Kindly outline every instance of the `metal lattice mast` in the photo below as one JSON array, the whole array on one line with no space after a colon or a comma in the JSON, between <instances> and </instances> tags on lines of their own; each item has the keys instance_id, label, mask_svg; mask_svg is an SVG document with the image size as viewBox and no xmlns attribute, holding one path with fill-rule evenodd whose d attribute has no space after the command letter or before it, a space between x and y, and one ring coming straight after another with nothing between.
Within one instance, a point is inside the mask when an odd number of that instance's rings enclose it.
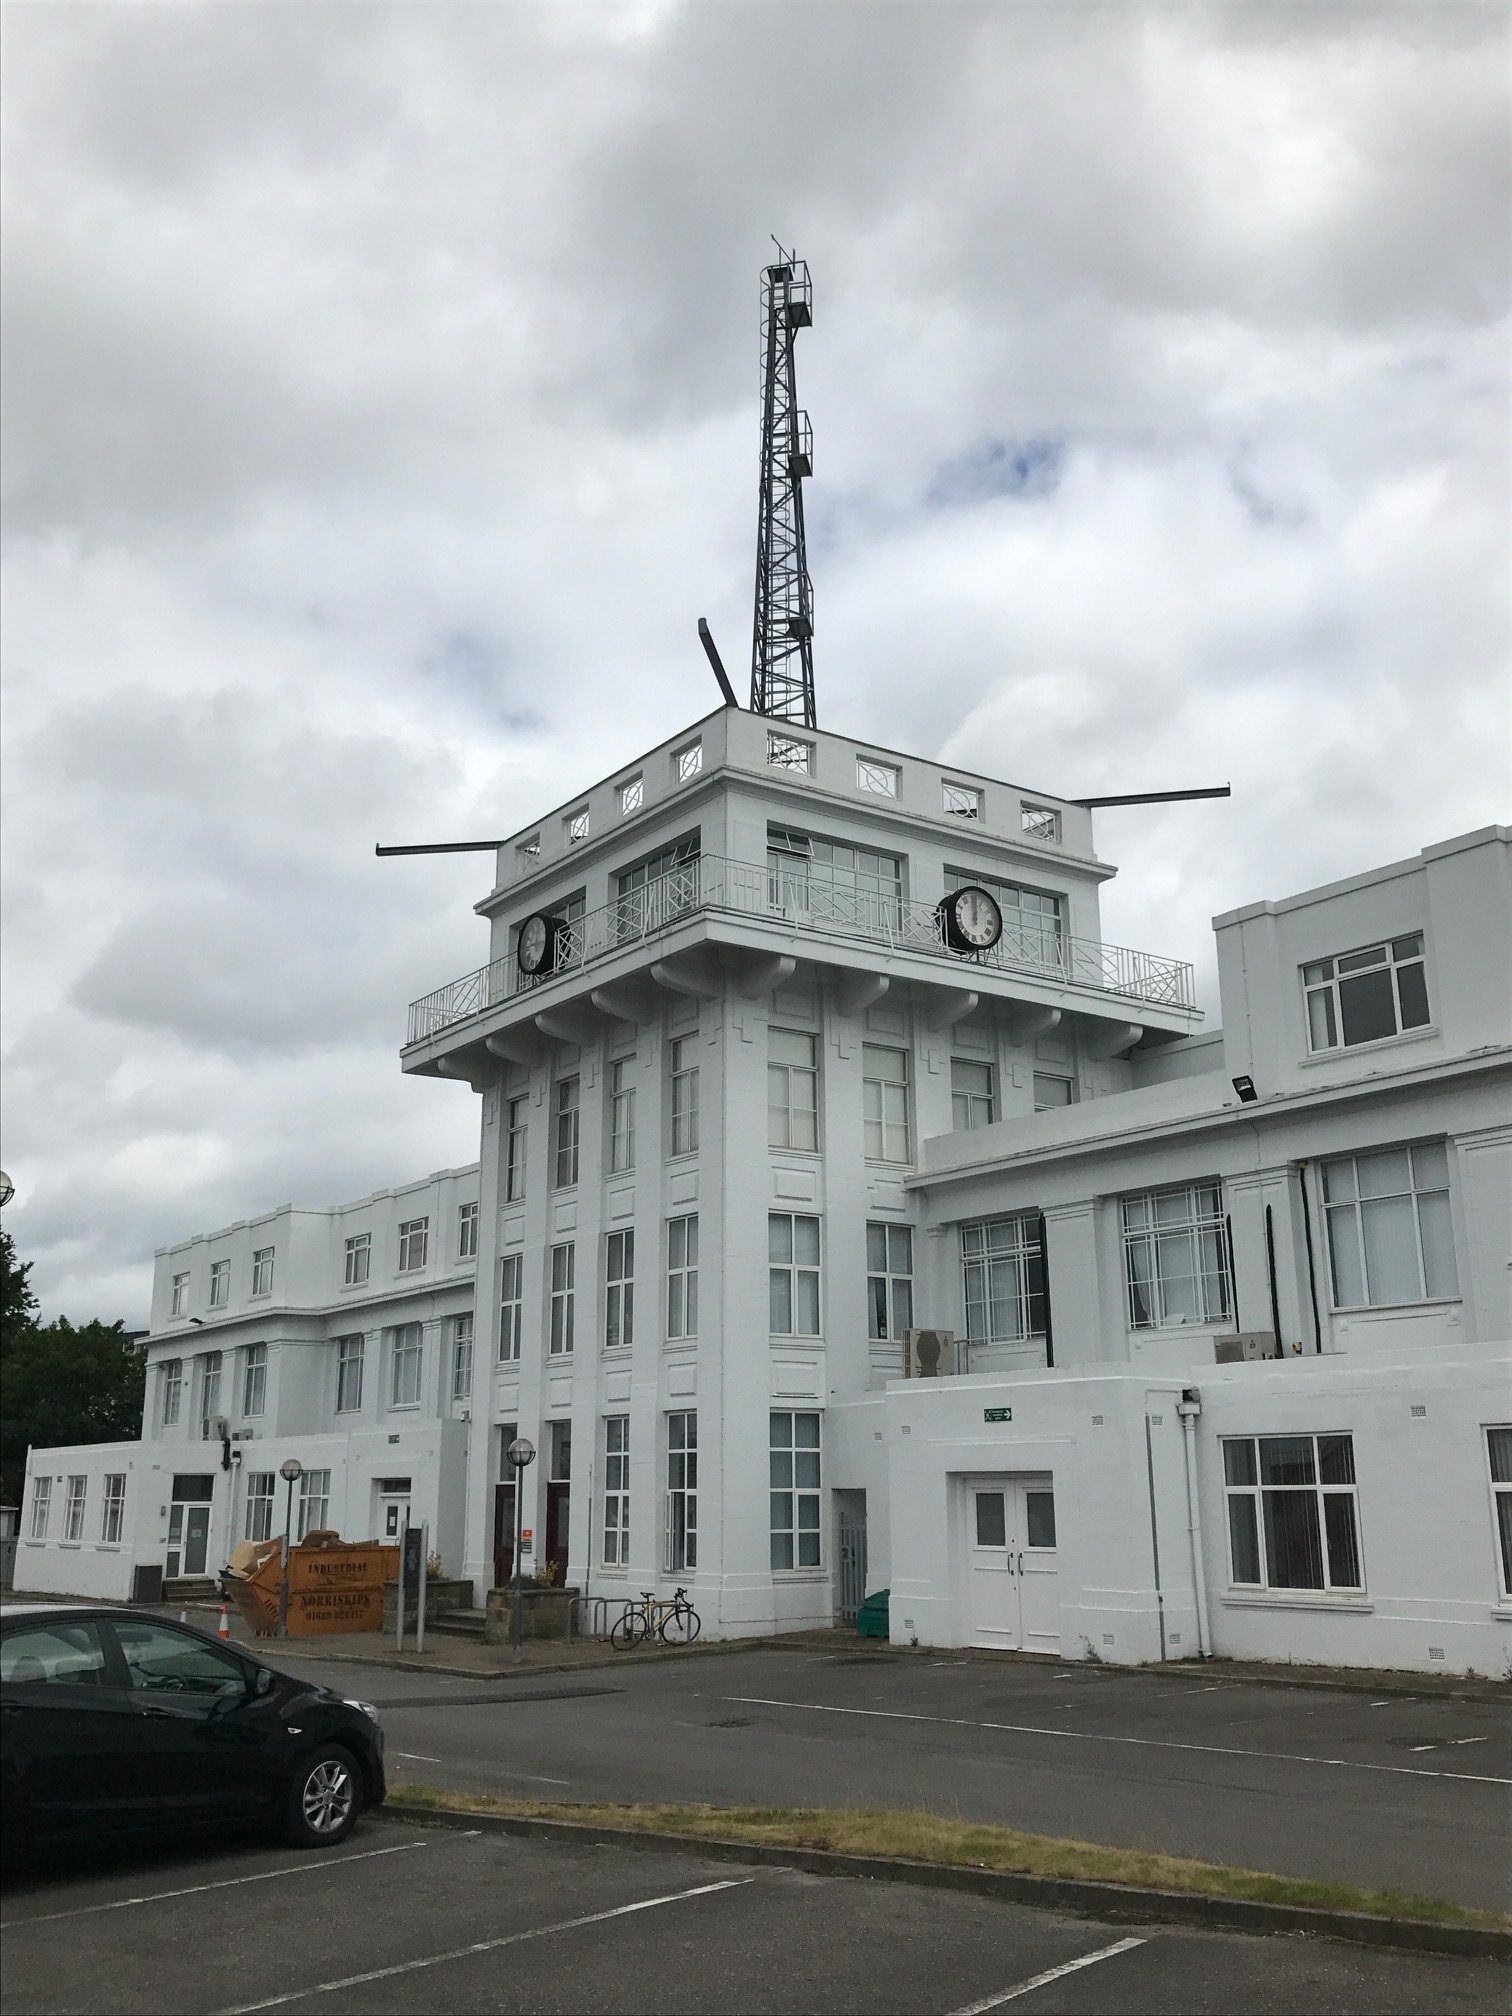
<instances>
[{"instance_id":1,"label":"metal lattice mast","mask_svg":"<svg viewBox=\"0 0 1512 2016\"><path fill-rule=\"evenodd\" d=\"M752 661L751 711L811 727L816 726L812 645L813 623L812 592L806 559L802 481L812 473L812 437L808 416L797 407L793 342L798 330L811 324L811 286L807 264L779 249L779 260L762 271L763 393L761 466Z\"/></svg>"}]
</instances>

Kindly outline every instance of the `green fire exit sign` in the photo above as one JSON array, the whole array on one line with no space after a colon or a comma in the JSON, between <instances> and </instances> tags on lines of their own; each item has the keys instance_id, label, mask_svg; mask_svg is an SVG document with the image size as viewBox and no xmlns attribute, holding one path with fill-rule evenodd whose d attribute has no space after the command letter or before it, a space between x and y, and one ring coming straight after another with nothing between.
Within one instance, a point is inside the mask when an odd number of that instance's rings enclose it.
<instances>
[{"instance_id":1,"label":"green fire exit sign","mask_svg":"<svg viewBox=\"0 0 1512 2016\"><path fill-rule=\"evenodd\" d=\"M1012 1418L1012 1409L1007 1407L984 1408L984 1422L991 1424L1011 1422Z\"/></svg>"}]
</instances>

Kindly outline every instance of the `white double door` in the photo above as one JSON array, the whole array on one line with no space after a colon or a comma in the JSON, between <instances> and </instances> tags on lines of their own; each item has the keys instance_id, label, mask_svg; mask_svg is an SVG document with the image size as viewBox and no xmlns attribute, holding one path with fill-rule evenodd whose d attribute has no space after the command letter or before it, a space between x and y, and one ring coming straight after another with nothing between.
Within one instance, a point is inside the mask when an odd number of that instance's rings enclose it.
<instances>
[{"instance_id":1,"label":"white double door","mask_svg":"<svg viewBox=\"0 0 1512 2016\"><path fill-rule=\"evenodd\" d=\"M1049 1475L1001 1476L967 1479L965 1493L968 1630L970 1643L978 1646L1059 1654L1060 1640L1054 1492Z\"/></svg>"}]
</instances>

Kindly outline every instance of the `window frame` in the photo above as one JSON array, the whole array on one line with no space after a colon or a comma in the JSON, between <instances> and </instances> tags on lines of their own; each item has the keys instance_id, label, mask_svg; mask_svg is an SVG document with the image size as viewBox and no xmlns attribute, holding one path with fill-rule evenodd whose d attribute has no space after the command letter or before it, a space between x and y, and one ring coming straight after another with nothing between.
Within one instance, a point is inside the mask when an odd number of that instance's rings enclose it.
<instances>
[{"instance_id":1,"label":"window frame","mask_svg":"<svg viewBox=\"0 0 1512 2016\"><path fill-rule=\"evenodd\" d=\"M775 729L769 729L767 736L766 766L795 774L810 776L814 774L815 743L804 737L787 735Z\"/></svg>"},{"instance_id":2,"label":"window frame","mask_svg":"<svg viewBox=\"0 0 1512 2016\"><path fill-rule=\"evenodd\" d=\"M407 1411L421 1406L424 1387L424 1323L412 1322L392 1325L390 1332L388 1411ZM409 1369L413 1366L413 1397L405 1397L401 1384L401 1370L404 1374L404 1388L409 1384Z\"/></svg>"},{"instance_id":3,"label":"window frame","mask_svg":"<svg viewBox=\"0 0 1512 2016\"><path fill-rule=\"evenodd\" d=\"M556 1078L553 1084L553 1190L576 1187L580 1176L581 1122L581 1073L571 1072Z\"/></svg>"},{"instance_id":4,"label":"window frame","mask_svg":"<svg viewBox=\"0 0 1512 2016\"><path fill-rule=\"evenodd\" d=\"M701 737L688 741L672 752L671 759L674 781L677 785L691 781L703 771L703 746Z\"/></svg>"},{"instance_id":5,"label":"window frame","mask_svg":"<svg viewBox=\"0 0 1512 2016\"><path fill-rule=\"evenodd\" d=\"M820 1153L819 1038L813 1032L772 1025L768 1028L767 1089L768 1147L785 1152ZM776 1039L807 1047L807 1062L776 1055ZM809 1091L811 1105L795 1103L794 1092ZM795 1134L811 1134L811 1139L794 1139Z\"/></svg>"},{"instance_id":6,"label":"window frame","mask_svg":"<svg viewBox=\"0 0 1512 2016\"><path fill-rule=\"evenodd\" d=\"M912 1224L870 1219L866 1223L866 1276L868 1337L870 1342L901 1342L907 1329L913 1328L914 1242ZM895 1254L901 1248L905 1264L896 1265ZM881 1263L878 1267L877 1235L881 1235ZM900 1317L899 1300L907 1304Z\"/></svg>"},{"instance_id":7,"label":"window frame","mask_svg":"<svg viewBox=\"0 0 1512 2016\"><path fill-rule=\"evenodd\" d=\"M964 1221L959 1226L962 1279L963 1334L968 1346L1047 1344L1048 1276L1041 1215L1033 1211L1019 1211ZM1012 1309L1018 1326L1000 1334L994 1332L995 1312L1004 1306ZM1010 1294L995 1292L1000 1286L999 1268L1011 1272Z\"/></svg>"},{"instance_id":8,"label":"window frame","mask_svg":"<svg viewBox=\"0 0 1512 2016\"><path fill-rule=\"evenodd\" d=\"M699 1148L700 1070L697 1048L699 1035L695 1032L670 1038L668 1048L670 1145L669 1159L696 1154Z\"/></svg>"},{"instance_id":9,"label":"window frame","mask_svg":"<svg viewBox=\"0 0 1512 2016\"><path fill-rule=\"evenodd\" d=\"M457 1260L463 1260L477 1258L480 1208L478 1201L466 1201L459 1206L458 1219Z\"/></svg>"},{"instance_id":10,"label":"window frame","mask_svg":"<svg viewBox=\"0 0 1512 2016\"><path fill-rule=\"evenodd\" d=\"M100 1544L108 1546L120 1545L124 1530L124 1515L126 1495L127 1473L104 1473L103 1480L100 1531Z\"/></svg>"},{"instance_id":11,"label":"window frame","mask_svg":"<svg viewBox=\"0 0 1512 2016\"><path fill-rule=\"evenodd\" d=\"M887 1045L862 1042L862 1066L863 1159L868 1162L907 1167L912 1163L911 1095L912 1081L910 1049L905 1045ZM902 1079L878 1077L868 1066L878 1057L901 1059ZM890 1104L901 1107L901 1116L889 1110L888 1093L902 1094ZM902 1153L896 1151L900 1134Z\"/></svg>"},{"instance_id":12,"label":"window frame","mask_svg":"<svg viewBox=\"0 0 1512 2016\"><path fill-rule=\"evenodd\" d=\"M768 1214L769 1324L771 1337L822 1338L824 1331L823 1280L823 1220L817 1213L771 1210ZM789 1327L780 1329L774 1319L777 1312L774 1291L779 1277L785 1277ZM815 1258L811 1261L798 1258L800 1224L814 1227ZM804 1312L801 1305L810 1292L803 1284L811 1277L814 1329L797 1327ZM774 1235L779 1226L786 1223L787 1258L773 1254Z\"/></svg>"},{"instance_id":13,"label":"window frame","mask_svg":"<svg viewBox=\"0 0 1512 2016\"><path fill-rule=\"evenodd\" d=\"M897 801L901 792L901 765L858 753L856 757L856 789L863 793Z\"/></svg>"},{"instance_id":14,"label":"window frame","mask_svg":"<svg viewBox=\"0 0 1512 2016\"><path fill-rule=\"evenodd\" d=\"M1122 1194L1119 1198L1119 1225L1123 1259L1125 1319L1131 1333L1175 1329L1222 1329L1234 1327L1234 1291L1222 1180L1217 1177ZM1163 1271L1163 1242L1185 1234L1194 1258L1190 1276ZM1191 1279L1199 1291L1201 1308L1190 1318L1169 1308L1169 1295L1181 1279ZM1187 1215L1181 1219L1158 1217L1161 1202L1178 1197L1187 1198ZM1204 1240L1213 1242L1218 1258L1217 1272L1201 1264ZM1137 1280L1136 1253L1143 1255L1149 1270L1145 1282ZM1203 1194L1212 1196L1212 1209L1203 1213L1197 1201ZM1149 1313L1141 1317L1136 1301L1147 1296ZM1210 1290L1216 1285L1219 1311L1214 1315ZM1146 1213L1142 1224L1131 1217L1138 1207Z\"/></svg>"},{"instance_id":15,"label":"window frame","mask_svg":"<svg viewBox=\"0 0 1512 2016\"><path fill-rule=\"evenodd\" d=\"M29 1539L46 1539L50 1522L53 1478L49 1475L45 1476L38 1474L33 1476L33 1491L28 1534Z\"/></svg>"},{"instance_id":16,"label":"window frame","mask_svg":"<svg viewBox=\"0 0 1512 2016\"><path fill-rule=\"evenodd\" d=\"M698 1427L697 1409L670 1409L666 1416L666 1508L663 1561L664 1572L673 1575L697 1573Z\"/></svg>"},{"instance_id":17,"label":"window frame","mask_svg":"<svg viewBox=\"0 0 1512 2016\"><path fill-rule=\"evenodd\" d=\"M992 1061L954 1056L950 1060L951 1077L952 1131L973 1131L994 1124L997 1118L997 1069ZM957 1083L957 1071L985 1072L986 1076L986 1091L969 1089ZM980 1110L985 1105L985 1118Z\"/></svg>"},{"instance_id":18,"label":"window frame","mask_svg":"<svg viewBox=\"0 0 1512 2016\"><path fill-rule=\"evenodd\" d=\"M294 1541L301 1543L310 1532L328 1528L330 1513L330 1493L332 1470L328 1468L306 1468L301 1475L296 1500ZM319 1507L319 1518L312 1518L311 1514L314 1507Z\"/></svg>"},{"instance_id":19,"label":"window frame","mask_svg":"<svg viewBox=\"0 0 1512 2016\"><path fill-rule=\"evenodd\" d=\"M198 1421L204 1426L223 1412L220 1402L223 1379L224 1352L220 1350L200 1354Z\"/></svg>"},{"instance_id":20,"label":"window frame","mask_svg":"<svg viewBox=\"0 0 1512 2016\"><path fill-rule=\"evenodd\" d=\"M562 817L564 843L569 847L582 843L590 837L591 815L591 807L583 806Z\"/></svg>"},{"instance_id":21,"label":"window frame","mask_svg":"<svg viewBox=\"0 0 1512 2016\"><path fill-rule=\"evenodd\" d=\"M1288 1434L1220 1437L1230 1592L1237 1595L1255 1594L1293 1599L1363 1598L1368 1594L1352 1431L1300 1431ZM1272 1577L1272 1522L1267 1518L1266 1494L1310 1499L1323 1581L1319 1584L1275 1581ZM1266 1482L1261 1447L1285 1443L1308 1443L1312 1478L1298 1483ZM1350 1509L1350 1542L1359 1579L1353 1583L1333 1580L1334 1537L1326 1508L1327 1499L1347 1499ZM1236 1552L1236 1502L1249 1504L1248 1524L1259 1578L1240 1580ZM1341 1443L1348 1452L1349 1480L1324 1481L1322 1443ZM1251 1478L1235 1482L1231 1474L1230 1450L1249 1449Z\"/></svg>"},{"instance_id":22,"label":"window frame","mask_svg":"<svg viewBox=\"0 0 1512 2016\"><path fill-rule=\"evenodd\" d=\"M63 1544L78 1544L83 1541L87 1503L88 1473L70 1473L65 1478L64 1521Z\"/></svg>"},{"instance_id":23,"label":"window frame","mask_svg":"<svg viewBox=\"0 0 1512 2016\"><path fill-rule=\"evenodd\" d=\"M611 1571L623 1571L628 1567L630 1532L630 1418L628 1413L604 1416L604 1486L600 1534L602 1567Z\"/></svg>"},{"instance_id":24,"label":"window frame","mask_svg":"<svg viewBox=\"0 0 1512 2016\"><path fill-rule=\"evenodd\" d=\"M262 1418L266 1409L269 1358L267 1342L257 1341L245 1346L242 1370L242 1416L249 1419Z\"/></svg>"},{"instance_id":25,"label":"window frame","mask_svg":"<svg viewBox=\"0 0 1512 2016\"><path fill-rule=\"evenodd\" d=\"M365 1374L365 1333L345 1333L337 1337L335 1414L361 1412ZM355 1397L346 1397L349 1384L349 1375L353 1375L350 1380L355 1386Z\"/></svg>"},{"instance_id":26,"label":"window frame","mask_svg":"<svg viewBox=\"0 0 1512 2016\"><path fill-rule=\"evenodd\" d=\"M181 1272L171 1276L170 1317L185 1314L190 1281L190 1272Z\"/></svg>"},{"instance_id":27,"label":"window frame","mask_svg":"<svg viewBox=\"0 0 1512 2016\"><path fill-rule=\"evenodd\" d=\"M695 1211L668 1218L667 1263L667 1307L666 1336L669 1341L682 1341L698 1337L699 1214Z\"/></svg>"},{"instance_id":28,"label":"window frame","mask_svg":"<svg viewBox=\"0 0 1512 2016\"><path fill-rule=\"evenodd\" d=\"M636 1132L636 1056L609 1060L609 1174L614 1175L633 1173L635 1166Z\"/></svg>"},{"instance_id":29,"label":"window frame","mask_svg":"<svg viewBox=\"0 0 1512 2016\"><path fill-rule=\"evenodd\" d=\"M942 809L945 815L980 821L983 809L983 793L980 787L968 785L945 777L942 781Z\"/></svg>"},{"instance_id":30,"label":"window frame","mask_svg":"<svg viewBox=\"0 0 1512 2016\"><path fill-rule=\"evenodd\" d=\"M824 1573L823 1518L823 1414L817 1409L771 1409L769 1413L769 1515L770 1571L774 1576ZM799 1439L799 1422L813 1423L814 1442ZM812 1476L812 1483L800 1482L800 1460L812 1457L812 1470L804 1461L803 1474ZM785 1537L791 1559L779 1560ZM807 1541L813 1558L801 1559ZM801 1516L809 1507L812 1500L812 1520ZM782 1481L782 1469L787 1468L786 1482Z\"/></svg>"},{"instance_id":31,"label":"window frame","mask_svg":"<svg viewBox=\"0 0 1512 2016\"><path fill-rule=\"evenodd\" d=\"M343 1286L348 1288L366 1286L371 1276L371 1260L372 1238L371 1231L345 1237Z\"/></svg>"},{"instance_id":32,"label":"window frame","mask_svg":"<svg viewBox=\"0 0 1512 2016\"><path fill-rule=\"evenodd\" d=\"M1481 1441L1491 1505L1493 1547L1498 1578L1499 1608L1512 1607L1512 1421L1483 1424ZM1508 1440L1505 1480L1497 1476L1497 1463L1492 1440L1493 1436L1505 1436Z\"/></svg>"},{"instance_id":33,"label":"window frame","mask_svg":"<svg viewBox=\"0 0 1512 2016\"><path fill-rule=\"evenodd\" d=\"M209 1306L213 1309L228 1306L229 1300L231 1262L229 1257L213 1262L210 1269L209 1292Z\"/></svg>"},{"instance_id":34,"label":"window frame","mask_svg":"<svg viewBox=\"0 0 1512 2016\"><path fill-rule=\"evenodd\" d=\"M496 1365L519 1364L521 1359L523 1299L523 1253L518 1251L500 1256L498 1305L500 1313Z\"/></svg>"},{"instance_id":35,"label":"window frame","mask_svg":"<svg viewBox=\"0 0 1512 2016\"><path fill-rule=\"evenodd\" d=\"M1447 1139L1431 1139L1391 1144L1320 1159L1318 1178L1328 1254L1328 1284L1332 1314L1362 1313L1373 1309L1412 1308L1425 1304L1462 1301L1454 1218L1455 1201ZM1420 1293L1407 1299L1373 1299L1371 1291L1371 1263L1366 1231L1366 1206L1387 1204L1405 1199L1410 1206L1414 1239L1413 1250ZM1428 1286L1428 1248L1424 1238L1422 1199L1444 1199L1448 1253L1454 1284L1447 1290ZM1365 1197L1360 1190L1360 1163L1394 1155L1406 1156L1410 1188L1405 1191L1379 1191ZM1354 1222L1354 1262L1366 1299L1355 1302L1340 1300L1339 1250L1335 1244L1335 1224L1352 1214ZM1432 1153L1443 1157L1443 1181L1418 1188L1418 1156ZM1351 1195L1329 1196L1331 1172L1350 1170Z\"/></svg>"},{"instance_id":36,"label":"window frame","mask_svg":"<svg viewBox=\"0 0 1512 2016\"><path fill-rule=\"evenodd\" d=\"M528 1138L528 1094L518 1094L507 1098L505 1105L505 1203L522 1202L526 1194L526 1153Z\"/></svg>"},{"instance_id":37,"label":"window frame","mask_svg":"<svg viewBox=\"0 0 1512 2016\"><path fill-rule=\"evenodd\" d=\"M1303 998L1303 1021L1309 1056L1320 1056L1402 1040L1434 1027L1433 1005L1428 991L1426 935L1420 928L1304 963L1298 969ZM1350 1043L1345 1032L1344 996L1341 989L1372 974L1387 973L1395 1029ZM1408 1023L1403 1014L1402 973L1415 969L1422 984L1422 1018ZM1356 965L1341 973L1345 961L1359 961L1378 951L1381 957L1370 965ZM1323 1040L1318 1040L1318 1022L1322 1027ZM1315 1003L1321 1012L1315 1020ZM1399 953L1402 946L1416 947Z\"/></svg>"},{"instance_id":38,"label":"window frame","mask_svg":"<svg viewBox=\"0 0 1512 2016\"><path fill-rule=\"evenodd\" d=\"M429 1227L429 1214L400 1222L398 1226L398 1273L406 1274L424 1271L428 1263Z\"/></svg>"},{"instance_id":39,"label":"window frame","mask_svg":"<svg viewBox=\"0 0 1512 2016\"><path fill-rule=\"evenodd\" d=\"M605 1306L603 1346L605 1351L631 1349L634 1339L634 1301L635 1233L633 1227L621 1227L607 1232L605 1239Z\"/></svg>"},{"instance_id":40,"label":"window frame","mask_svg":"<svg viewBox=\"0 0 1512 2016\"><path fill-rule=\"evenodd\" d=\"M556 1242L548 1250L549 1317L548 1356L555 1358L574 1356L575 1337L575 1241Z\"/></svg>"},{"instance_id":41,"label":"window frame","mask_svg":"<svg viewBox=\"0 0 1512 2016\"><path fill-rule=\"evenodd\" d=\"M276 1471L249 1471L247 1475L245 1512L246 1540L255 1543L271 1539L273 1535L277 1478ZM265 1482L266 1490L255 1488ZM260 1516L265 1506L265 1516Z\"/></svg>"},{"instance_id":42,"label":"window frame","mask_svg":"<svg viewBox=\"0 0 1512 2016\"><path fill-rule=\"evenodd\" d=\"M254 1298L272 1294L276 1248L270 1246L253 1250L250 1295Z\"/></svg>"},{"instance_id":43,"label":"window frame","mask_svg":"<svg viewBox=\"0 0 1512 2016\"><path fill-rule=\"evenodd\" d=\"M177 1425L181 1417L183 1390L183 1360L177 1356L160 1362L160 1419L163 1429Z\"/></svg>"},{"instance_id":44,"label":"window frame","mask_svg":"<svg viewBox=\"0 0 1512 2016\"><path fill-rule=\"evenodd\" d=\"M463 1312L451 1318L450 1359L450 1396L453 1404L468 1404L472 1398L474 1374L474 1319L471 1313Z\"/></svg>"},{"instance_id":45,"label":"window frame","mask_svg":"<svg viewBox=\"0 0 1512 2016\"><path fill-rule=\"evenodd\" d=\"M645 786L644 773L638 773L621 781L615 788L615 794L618 817L625 818L638 812L643 808Z\"/></svg>"},{"instance_id":46,"label":"window frame","mask_svg":"<svg viewBox=\"0 0 1512 2016\"><path fill-rule=\"evenodd\" d=\"M1020 831L1024 837L1060 845L1062 837L1062 818L1060 809L1026 801L1020 801Z\"/></svg>"}]
</instances>

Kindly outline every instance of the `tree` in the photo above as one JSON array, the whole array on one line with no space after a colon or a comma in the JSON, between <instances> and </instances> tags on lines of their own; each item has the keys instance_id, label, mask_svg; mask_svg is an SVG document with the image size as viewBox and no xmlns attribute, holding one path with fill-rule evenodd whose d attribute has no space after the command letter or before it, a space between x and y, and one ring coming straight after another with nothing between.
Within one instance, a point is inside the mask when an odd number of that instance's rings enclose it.
<instances>
[{"instance_id":1,"label":"tree","mask_svg":"<svg viewBox=\"0 0 1512 2016\"><path fill-rule=\"evenodd\" d=\"M38 1301L28 1282L31 1264L18 1262L14 1241L6 1231L0 1229L0 1345L8 1346L13 1336L34 1327Z\"/></svg>"}]
</instances>

